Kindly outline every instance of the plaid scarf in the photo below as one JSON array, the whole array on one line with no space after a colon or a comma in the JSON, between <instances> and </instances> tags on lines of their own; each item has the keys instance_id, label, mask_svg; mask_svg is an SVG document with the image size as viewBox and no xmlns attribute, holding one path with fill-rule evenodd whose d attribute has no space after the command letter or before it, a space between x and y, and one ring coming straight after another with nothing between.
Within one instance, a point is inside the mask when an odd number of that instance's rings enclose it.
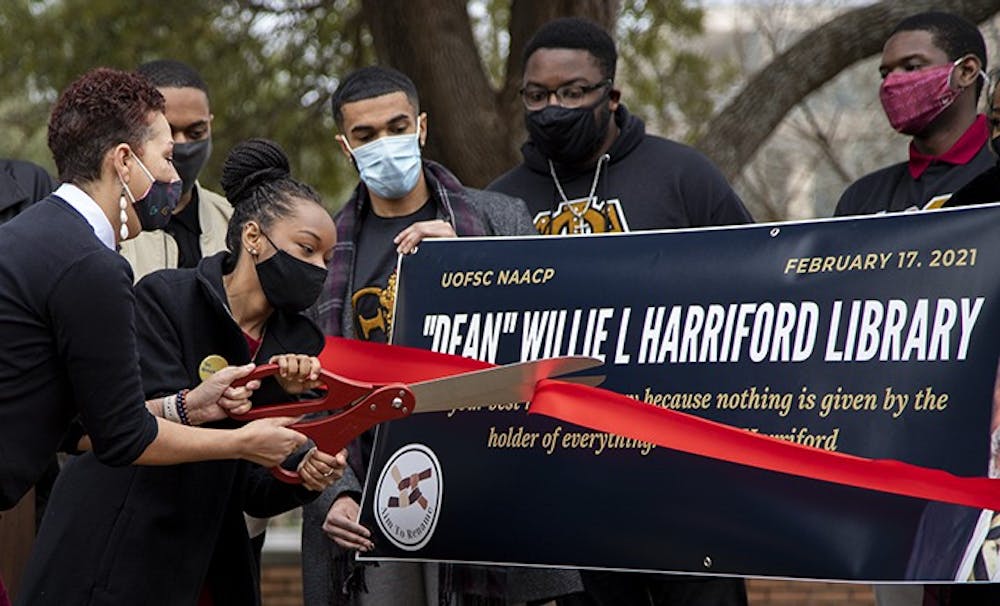
<instances>
[{"instance_id":1,"label":"plaid scarf","mask_svg":"<svg viewBox=\"0 0 1000 606\"><path fill-rule=\"evenodd\" d=\"M364 217L370 210L370 200L366 186L361 181L351 197L335 217L337 229L337 241L329 267L326 285L315 307L315 320L326 335L354 337L353 325L343 326L343 320L345 303L353 286L353 278L356 244ZM479 213L468 201L464 187L453 174L444 167L432 161L424 160L423 166L426 182L437 211L437 218L449 222L458 236L472 236L489 235L485 224Z\"/></svg>"}]
</instances>

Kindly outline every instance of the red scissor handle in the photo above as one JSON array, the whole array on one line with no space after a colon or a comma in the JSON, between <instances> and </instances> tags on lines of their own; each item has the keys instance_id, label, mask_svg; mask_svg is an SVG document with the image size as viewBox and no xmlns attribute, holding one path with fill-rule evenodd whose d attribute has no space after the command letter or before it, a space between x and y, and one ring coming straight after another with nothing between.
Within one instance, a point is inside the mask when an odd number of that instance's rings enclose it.
<instances>
[{"instance_id":1,"label":"red scissor handle","mask_svg":"<svg viewBox=\"0 0 1000 606\"><path fill-rule=\"evenodd\" d=\"M244 414L230 416L235 419L248 421L261 418L283 416L299 416L307 413L328 411L335 413L319 419L294 424L290 427L309 437L322 452L336 453L342 450L355 438L367 430L382 422L404 418L414 410L415 397L406 385L398 383L379 385L352 380L324 370L320 372L320 380L327 388L326 396L316 399L257 407ZM277 374L279 367L275 364L260 365L247 376L233 382L233 386L241 386L250 381ZM272 468L272 472L279 480L292 484L301 484L301 478L297 472L289 471L279 466Z\"/></svg>"}]
</instances>

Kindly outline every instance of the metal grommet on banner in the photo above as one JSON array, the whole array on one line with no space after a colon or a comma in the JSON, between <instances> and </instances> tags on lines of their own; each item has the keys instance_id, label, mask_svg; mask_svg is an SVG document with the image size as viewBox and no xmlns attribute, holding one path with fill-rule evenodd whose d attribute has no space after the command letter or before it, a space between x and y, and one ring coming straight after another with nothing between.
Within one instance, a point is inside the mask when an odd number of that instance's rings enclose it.
<instances>
[{"instance_id":1,"label":"metal grommet on banner","mask_svg":"<svg viewBox=\"0 0 1000 606\"><path fill-rule=\"evenodd\" d=\"M711 568L713 563L711 557L706 555L703 561L703 564L705 568Z\"/></svg>"},{"instance_id":2,"label":"metal grommet on banner","mask_svg":"<svg viewBox=\"0 0 1000 606\"><path fill-rule=\"evenodd\" d=\"M770 230L770 235L772 238L778 236L780 233L780 228L776 227L775 227Z\"/></svg>"}]
</instances>

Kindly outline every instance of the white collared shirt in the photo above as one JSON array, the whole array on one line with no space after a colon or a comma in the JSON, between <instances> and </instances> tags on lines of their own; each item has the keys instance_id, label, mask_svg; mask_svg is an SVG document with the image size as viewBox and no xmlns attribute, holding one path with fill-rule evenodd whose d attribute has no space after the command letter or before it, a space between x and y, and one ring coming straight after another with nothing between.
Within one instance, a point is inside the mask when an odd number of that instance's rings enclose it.
<instances>
[{"instance_id":1,"label":"white collared shirt","mask_svg":"<svg viewBox=\"0 0 1000 606\"><path fill-rule=\"evenodd\" d=\"M113 228L107 217L94 199L76 185L69 183L63 183L53 194L65 201L75 210L90 224L99 240L110 249L114 251L116 246Z\"/></svg>"}]
</instances>

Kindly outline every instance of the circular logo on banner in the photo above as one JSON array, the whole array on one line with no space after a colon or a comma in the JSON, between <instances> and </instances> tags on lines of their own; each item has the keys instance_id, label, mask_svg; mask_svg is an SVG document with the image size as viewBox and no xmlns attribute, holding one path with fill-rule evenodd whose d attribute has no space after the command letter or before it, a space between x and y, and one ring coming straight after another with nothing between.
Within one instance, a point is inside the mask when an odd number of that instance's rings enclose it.
<instances>
[{"instance_id":1,"label":"circular logo on banner","mask_svg":"<svg viewBox=\"0 0 1000 606\"><path fill-rule=\"evenodd\" d=\"M398 548L408 551L416 551L424 547L433 535L439 517L443 486L440 464L435 454L427 447L421 444L411 444L401 448L392 455L383 469L376 485L375 502L377 524L384 535Z\"/></svg>"}]
</instances>

